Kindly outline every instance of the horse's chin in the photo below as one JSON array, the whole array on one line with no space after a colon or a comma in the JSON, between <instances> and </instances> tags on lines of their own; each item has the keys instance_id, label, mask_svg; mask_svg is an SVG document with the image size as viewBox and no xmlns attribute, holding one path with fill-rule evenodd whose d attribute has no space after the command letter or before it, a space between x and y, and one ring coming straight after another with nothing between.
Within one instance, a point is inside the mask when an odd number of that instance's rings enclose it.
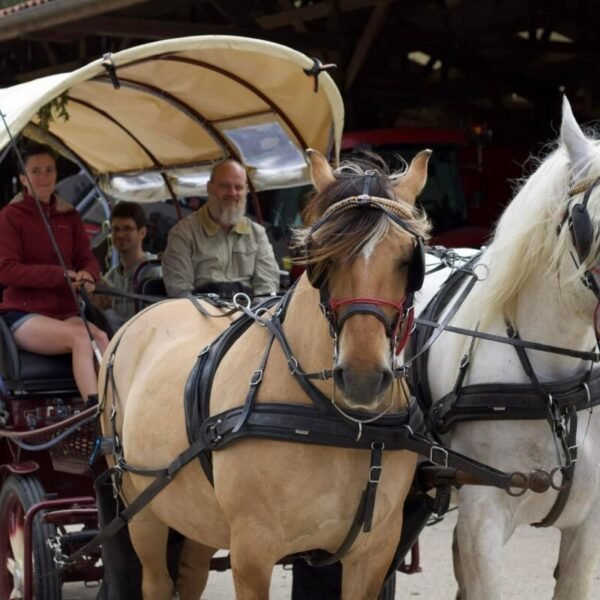
<instances>
[{"instance_id":1,"label":"horse's chin","mask_svg":"<svg viewBox=\"0 0 600 600\"><path fill-rule=\"evenodd\" d=\"M361 395L360 397L350 397L344 394L341 399L342 401L338 403L346 410L360 412L364 414L378 412L383 405L386 394L384 393L373 397L374 396L369 397L365 395Z\"/></svg>"}]
</instances>

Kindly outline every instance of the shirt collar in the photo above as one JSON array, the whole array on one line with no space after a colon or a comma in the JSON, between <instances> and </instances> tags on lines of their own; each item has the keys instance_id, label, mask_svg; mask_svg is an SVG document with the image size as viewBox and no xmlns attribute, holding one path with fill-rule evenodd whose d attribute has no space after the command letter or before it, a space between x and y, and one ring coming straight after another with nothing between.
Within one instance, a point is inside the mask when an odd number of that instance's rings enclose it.
<instances>
[{"instance_id":1,"label":"shirt collar","mask_svg":"<svg viewBox=\"0 0 600 600\"><path fill-rule=\"evenodd\" d=\"M197 211L198 219L206 234L211 237L217 234L221 228L220 224L213 220L208 210L208 206L206 204ZM251 229L250 223L245 216L241 221L235 224L230 231L234 232L241 235L246 235L250 233Z\"/></svg>"}]
</instances>

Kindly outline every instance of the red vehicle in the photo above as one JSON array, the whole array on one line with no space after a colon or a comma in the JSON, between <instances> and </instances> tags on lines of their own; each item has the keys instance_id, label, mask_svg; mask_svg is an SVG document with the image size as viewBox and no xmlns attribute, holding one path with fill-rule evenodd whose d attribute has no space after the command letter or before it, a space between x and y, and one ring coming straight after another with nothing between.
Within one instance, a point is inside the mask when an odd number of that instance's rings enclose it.
<instances>
[{"instance_id":1,"label":"red vehicle","mask_svg":"<svg viewBox=\"0 0 600 600\"><path fill-rule=\"evenodd\" d=\"M94 408L85 409L72 376L70 355L42 356L18 350L8 327L0 318L0 521L3 525L0 539L0 598L38 598L46 600L60 600L63 581L98 582L102 576L102 569L97 565L100 555L99 549L73 565L63 563L64 557L94 537L97 532L97 514L89 462L98 434Z\"/></svg>"},{"instance_id":2,"label":"red vehicle","mask_svg":"<svg viewBox=\"0 0 600 600\"><path fill-rule=\"evenodd\" d=\"M478 247L484 244L489 237L496 219L512 195L511 181L521 176L521 162L528 156L525 148L500 146L490 143L491 133L481 129L469 136L457 130L427 127L405 127L351 132L344 134L342 141L343 152L373 151L383 156L385 160L395 168L402 167L398 156L409 162L417 152L425 148L433 149L433 154L429 162L429 174L428 181L419 201L432 221L434 228L431 243L452 247Z\"/></svg>"}]
</instances>

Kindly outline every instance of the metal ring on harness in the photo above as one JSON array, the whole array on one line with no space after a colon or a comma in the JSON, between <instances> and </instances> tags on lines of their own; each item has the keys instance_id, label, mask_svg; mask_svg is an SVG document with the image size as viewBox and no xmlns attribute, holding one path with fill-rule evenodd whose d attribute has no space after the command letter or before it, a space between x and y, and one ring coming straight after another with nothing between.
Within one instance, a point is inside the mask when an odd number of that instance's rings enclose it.
<instances>
[{"instance_id":1,"label":"metal ring on harness","mask_svg":"<svg viewBox=\"0 0 600 600\"><path fill-rule=\"evenodd\" d=\"M510 474L512 485L504 490L507 494L513 497L519 497L525 494L525 493L529 488L528 481L528 477L524 473L516 471ZM519 483L518 479L522 479Z\"/></svg>"},{"instance_id":2,"label":"metal ring on harness","mask_svg":"<svg viewBox=\"0 0 600 600\"><path fill-rule=\"evenodd\" d=\"M244 308L249 309L251 305L251 299L246 293L242 292L238 292L233 296L232 301L235 307L242 309Z\"/></svg>"},{"instance_id":3,"label":"metal ring on harness","mask_svg":"<svg viewBox=\"0 0 600 600\"><path fill-rule=\"evenodd\" d=\"M475 277L477 281L482 281L486 280L489 275L490 270L488 265L487 265L483 263L478 263L473 267L472 272ZM482 276L477 274L477 270L480 267L483 272Z\"/></svg>"},{"instance_id":4,"label":"metal ring on harness","mask_svg":"<svg viewBox=\"0 0 600 600\"><path fill-rule=\"evenodd\" d=\"M562 469L560 466L556 466L550 471L550 475L551 481L550 486L556 491L561 492L570 484L563 478L562 484L558 485L555 482L555 476L558 471L562 474Z\"/></svg>"}]
</instances>

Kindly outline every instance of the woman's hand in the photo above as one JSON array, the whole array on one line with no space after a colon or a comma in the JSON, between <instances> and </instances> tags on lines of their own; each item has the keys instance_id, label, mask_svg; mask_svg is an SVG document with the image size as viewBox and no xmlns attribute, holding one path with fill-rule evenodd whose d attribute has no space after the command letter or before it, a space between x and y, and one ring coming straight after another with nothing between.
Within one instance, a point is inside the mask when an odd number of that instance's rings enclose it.
<instances>
[{"instance_id":1,"label":"woman's hand","mask_svg":"<svg viewBox=\"0 0 600 600\"><path fill-rule=\"evenodd\" d=\"M79 271L75 272L68 269L67 273L71 280L75 289L78 290L82 288L87 292L90 293L94 292L95 288L95 284L93 276L88 272L84 270Z\"/></svg>"}]
</instances>

